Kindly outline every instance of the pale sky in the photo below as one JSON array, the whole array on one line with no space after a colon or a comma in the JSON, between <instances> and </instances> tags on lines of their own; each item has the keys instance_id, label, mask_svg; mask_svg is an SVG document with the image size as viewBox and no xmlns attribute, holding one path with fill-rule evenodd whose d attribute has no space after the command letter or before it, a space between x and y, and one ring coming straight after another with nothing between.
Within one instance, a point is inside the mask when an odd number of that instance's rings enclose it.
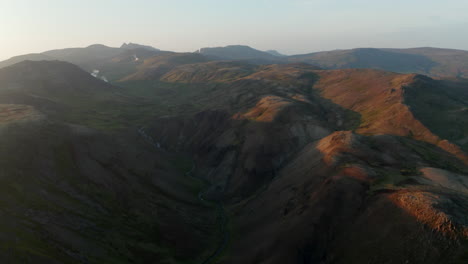
<instances>
[{"instance_id":1,"label":"pale sky","mask_svg":"<svg viewBox=\"0 0 468 264\"><path fill-rule=\"evenodd\" d=\"M0 60L21 54L46 51L51 49L71 47L82 47L98 43L110 46L120 46L124 41L150 45L164 50L183 51L194 51L202 47L223 46L233 44L245 44L261 50L274 49L287 54L307 53L316 51L362 47L392 47L399 48L428 46L448 48L468 49L468 0L264 0L85 0L0 0Z\"/></svg>"}]
</instances>

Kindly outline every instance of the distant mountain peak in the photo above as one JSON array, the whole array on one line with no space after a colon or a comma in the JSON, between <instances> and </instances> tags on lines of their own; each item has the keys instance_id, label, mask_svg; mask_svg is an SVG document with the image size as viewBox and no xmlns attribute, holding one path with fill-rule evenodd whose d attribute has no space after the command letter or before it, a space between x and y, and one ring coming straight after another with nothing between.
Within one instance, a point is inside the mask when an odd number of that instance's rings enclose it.
<instances>
[{"instance_id":1,"label":"distant mountain peak","mask_svg":"<svg viewBox=\"0 0 468 264\"><path fill-rule=\"evenodd\" d=\"M129 50L134 49L144 49L154 51L159 51L159 49L157 49L151 46L143 45L130 42L131 43L123 43L120 48L123 49Z\"/></svg>"},{"instance_id":2,"label":"distant mountain peak","mask_svg":"<svg viewBox=\"0 0 468 264\"><path fill-rule=\"evenodd\" d=\"M108 46L101 44L95 44L91 45L85 48L96 48L94 49L101 48L109 48Z\"/></svg>"},{"instance_id":3,"label":"distant mountain peak","mask_svg":"<svg viewBox=\"0 0 468 264\"><path fill-rule=\"evenodd\" d=\"M266 50L268 51L264 51L274 56L280 57L284 57L287 55L282 54L276 50Z\"/></svg>"},{"instance_id":4,"label":"distant mountain peak","mask_svg":"<svg viewBox=\"0 0 468 264\"><path fill-rule=\"evenodd\" d=\"M238 45L227 45L226 48L242 48L251 49L255 49L247 45L236 44Z\"/></svg>"}]
</instances>

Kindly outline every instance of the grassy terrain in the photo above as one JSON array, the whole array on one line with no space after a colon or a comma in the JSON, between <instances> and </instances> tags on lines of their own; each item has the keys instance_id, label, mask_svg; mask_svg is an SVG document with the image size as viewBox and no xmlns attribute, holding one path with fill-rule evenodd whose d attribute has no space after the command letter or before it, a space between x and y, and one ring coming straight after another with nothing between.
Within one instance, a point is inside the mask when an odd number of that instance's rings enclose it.
<instances>
[{"instance_id":1,"label":"grassy terrain","mask_svg":"<svg viewBox=\"0 0 468 264\"><path fill-rule=\"evenodd\" d=\"M466 151L468 151L468 90L465 82L451 81L444 81L430 82L426 80L421 80L411 86L405 88L405 103L411 107L411 112L433 132L443 138L459 144Z\"/></svg>"},{"instance_id":2,"label":"grassy terrain","mask_svg":"<svg viewBox=\"0 0 468 264\"><path fill-rule=\"evenodd\" d=\"M32 123L10 124L2 129L0 140L0 184L2 191L1 208L0 235L0 259L10 259L10 263L37 263L40 258L48 263L126 263L130 262L145 263L156 260L160 263L196 263L197 257L209 242L204 240L198 243L191 242L178 248L170 236L184 236L187 240L204 238L211 235L215 229L210 226L215 214L209 207L200 204L196 195L201 187L197 179L184 175L192 161L183 157L164 158L148 151L146 144L124 138L118 140L102 135L70 135L71 131L65 126L44 121L36 121ZM198 212L196 218L192 218L194 211ZM127 139L133 145L126 145Z\"/></svg>"},{"instance_id":3,"label":"grassy terrain","mask_svg":"<svg viewBox=\"0 0 468 264\"><path fill-rule=\"evenodd\" d=\"M117 84L122 88L118 91L126 96L135 98L139 105L126 114L131 114L130 118L137 120L142 124L147 123L152 119L156 117L177 115L196 112L201 110L204 107L196 102L195 97L212 88L208 85L206 86L194 87L188 84L179 84L167 83L156 81L130 81Z\"/></svg>"}]
</instances>

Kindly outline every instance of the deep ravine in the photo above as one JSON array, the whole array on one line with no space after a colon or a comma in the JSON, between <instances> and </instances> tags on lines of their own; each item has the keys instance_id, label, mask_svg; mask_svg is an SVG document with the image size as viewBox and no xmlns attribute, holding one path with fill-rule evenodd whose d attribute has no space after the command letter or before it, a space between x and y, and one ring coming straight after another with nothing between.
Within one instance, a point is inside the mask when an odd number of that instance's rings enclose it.
<instances>
[{"instance_id":1,"label":"deep ravine","mask_svg":"<svg viewBox=\"0 0 468 264\"><path fill-rule=\"evenodd\" d=\"M212 202L216 203L215 209L218 213L220 233L220 238L215 250L205 259L200 264L208 264L215 263L214 261L223 253L227 246L230 238L229 231L227 226L229 219L223 204L222 201L208 201L203 198L204 194L209 188L209 186L205 189L201 189L197 196L201 203ZM156 141L144 131L144 127L139 128L137 131L145 140L149 144L158 149L162 149L160 143ZM196 168L196 164L194 162L190 171L185 173L186 176L195 178L199 181L199 178L197 178L193 175Z\"/></svg>"}]
</instances>

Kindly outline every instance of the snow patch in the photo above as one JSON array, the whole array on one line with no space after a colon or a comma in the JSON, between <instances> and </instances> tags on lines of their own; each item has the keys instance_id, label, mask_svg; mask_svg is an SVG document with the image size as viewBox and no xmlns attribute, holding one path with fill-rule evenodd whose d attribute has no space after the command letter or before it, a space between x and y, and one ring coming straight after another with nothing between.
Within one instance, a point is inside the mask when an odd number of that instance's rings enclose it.
<instances>
[{"instance_id":1,"label":"snow patch","mask_svg":"<svg viewBox=\"0 0 468 264\"><path fill-rule=\"evenodd\" d=\"M98 70L92 70L94 71L90 74L94 77L97 78L97 76L98 76L100 71Z\"/></svg>"},{"instance_id":2,"label":"snow patch","mask_svg":"<svg viewBox=\"0 0 468 264\"><path fill-rule=\"evenodd\" d=\"M93 70L91 74L94 77L98 79L101 79L102 81L109 82L108 79L104 76L100 76L99 73L100 75L100 71L98 70Z\"/></svg>"}]
</instances>

